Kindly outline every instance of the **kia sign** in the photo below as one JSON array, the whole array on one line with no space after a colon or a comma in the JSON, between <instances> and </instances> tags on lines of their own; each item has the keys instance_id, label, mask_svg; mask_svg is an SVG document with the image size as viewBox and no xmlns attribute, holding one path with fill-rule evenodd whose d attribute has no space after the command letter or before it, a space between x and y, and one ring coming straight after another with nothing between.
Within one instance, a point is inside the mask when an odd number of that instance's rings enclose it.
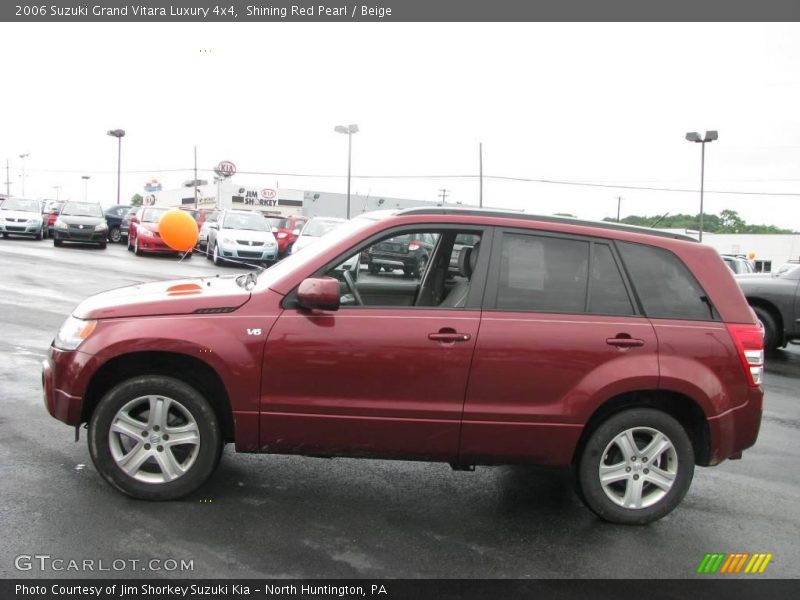
<instances>
[{"instance_id":1,"label":"kia sign","mask_svg":"<svg viewBox=\"0 0 800 600\"><path fill-rule=\"evenodd\" d=\"M277 195L277 191L273 189L266 188L261 190L259 194L261 199L269 200L274 199Z\"/></svg>"},{"instance_id":2,"label":"kia sign","mask_svg":"<svg viewBox=\"0 0 800 600\"><path fill-rule=\"evenodd\" d=\"M155 204L155 202L156 198L154 194L147 194L143 199L143 205L147 206L151 206Z\"/></svg>"},{"instance_id":3,"label":"kia sign","mask_svg":"<svg viewBox=\"0 0 800 600\"><path fill-rule=\"evenodd\" d=\"M215 173L220 177L227 178L233 176L236 172L236 167L232 162L228 161L222 161L215 167Z\"/></svg>"}]
</instances>

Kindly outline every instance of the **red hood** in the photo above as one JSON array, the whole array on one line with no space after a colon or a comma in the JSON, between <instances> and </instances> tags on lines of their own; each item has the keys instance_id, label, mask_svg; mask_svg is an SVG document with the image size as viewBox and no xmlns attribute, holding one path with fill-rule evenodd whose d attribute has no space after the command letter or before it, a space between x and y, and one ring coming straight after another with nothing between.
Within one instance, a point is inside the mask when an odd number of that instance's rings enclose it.
<instances>
[{"instance_id":1,"label":"red hood","mask_svg":"<svg viewBox=\"0 0 800 600\"><path fill-rule=\"evenodd\" d=\"M234 277L210 277L202 278L145 283L119 288L98 294L83 301L73 312L74 317L85 319L96 319L122 317L185 314L212 309L237 308L248 302L251 294L237 284Z\"/></svg>"},{"instance_id":2,"label":"red hood","mask_svg":"<svg viewBox=\"0 0 800 600\"><path fill-rule=\"evenodd\" d=\"M139 226L147 229L152 232L157 233L159 232L159 227L158 223L152 223L149 222L145 223L139 223Z\"/></svg>"}]
</instances>

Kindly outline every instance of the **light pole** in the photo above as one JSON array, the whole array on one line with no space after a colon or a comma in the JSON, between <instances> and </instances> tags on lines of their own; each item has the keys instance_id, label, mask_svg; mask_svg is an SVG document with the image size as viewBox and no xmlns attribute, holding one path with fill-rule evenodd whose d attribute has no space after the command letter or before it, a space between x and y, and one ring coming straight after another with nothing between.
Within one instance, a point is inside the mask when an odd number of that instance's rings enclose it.
<instances>
[{"instance_id":1,"label":"light pole","mask_svg":"<svg viewBox=\"0 0 800 600\"><path fill-rule=\"evenodd\" d=\"M125 135L125 131L121 129L116 129L107 131L107 135L118 138L118 168L117 172L118 176L117 204L118 206L120 203L120 195L121 161L121 140Z\"/></svg>"},{"instance_id":2,"label":"light pole","mask_svg":"<svg viewBox=\"0 0 800 600\"><path fill-rule=\"evenodd\" d=\"M60 185L56 185L51 188L56 190L56 200L59 200L60 198L60 190L62 186Z\"/></svg>"},{"instance_id":3,"label":"light pole","mask_svg":"<svg viewBox=\"0 0 800 600\"><path fill-rule=\"evenodd\" d=\"M347 188L347 206L346 211L347 219L350 219L351 191L351 157L352 135L359 131L358 125L355 124L351 124L347 126L336 126L334 130L336 132L348 135L348 165Z\"/></svg>"},{"instance_id":4,"label":"light pole","mask_svg":"<svg viewBox=\"0 0 800 600\"><path fill-rule=\"evenodd\" d=\"M84 201L87 202L88 200L88 182L90 178L90 176L86 175L82 175L81 177L84 181Z\"/></svg>"},{"instance_id":5,"label":"light pole","mask_svg":"<svg viewBox=\"0 0 800 600\"><path fill-rule=\"evenodd\" d=\"M24 199L25 195L25 158L29 157L30 153L19 154L22 164L22 178L21 195Z\"/></svg>"},{"instance_id":6,"label":"light pole","mask_svg":"<svg viewBox=\"0 0 800 600\"><path fill-rule=\"evenodd\" d=\"M688 132L685 137L688 141L701 144L701 174L700 197L700 209L699 232L699 241L702 242L703 235L704 207L703 209L704 191L704 166L705 144L718 139L718 132L715 130L710 130L705 132L705 137L701 138L698 132Z\"/></svg>"}]
</instances>

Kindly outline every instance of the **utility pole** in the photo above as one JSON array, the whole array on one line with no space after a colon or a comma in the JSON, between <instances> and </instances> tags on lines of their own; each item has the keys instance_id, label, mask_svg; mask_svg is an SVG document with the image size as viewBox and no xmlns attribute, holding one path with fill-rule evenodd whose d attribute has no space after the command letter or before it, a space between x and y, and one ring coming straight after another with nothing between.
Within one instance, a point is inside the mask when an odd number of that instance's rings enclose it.
<instances>
[{"instance_id":1,"label":"utility pole","mask_svg":"<svg viewBox=\"0 0 800 600\"><path fill-rule=\"evenodd\" d=\"M22 168L21 170L22 174L21 191L21 195L24 199L25 195L25 158L29 157L30 153L19 154L22 164Z\"/></svg>"},{"instance_id":2,"label":"utility pole","mask_svg":"<svg viewBox=\"0 0 800 600\"><path fill-rule=\"evenodd\" d=\"M442 206L444 207L446 204L446 198L449 194L449 190L445 189L440 189L439 192L438 196L442 199Z\"/></svg>"},{"instance_id":3,"label":"utility pole","mask_svg":"<svg viewBox=\"0 0 800 600\"><path fill-rule=\"evenodd\" d=\"M60 190L62 186L58 185L52 187L56 190L56 200L59 200L60 198Z\"/></svg>"},{"instance_id":4,"label":"utility pole","mask_svg":"<svg viewBox=\"0 0 800 600\"><path fill-rule=\"evenodd\" d=\"M10 197L10 187L11 183L10 176L10 164L9 159L7 159L6 164L6 171L7 175L6 176L6 193L7 197Z\"/></svg>"},{"instance_id":5,"label":"utility pole","mask_svg":"<svg viewBox=\"0 0 800 600\"><path fill-rule=\"evenodd\" d=\"M479 207L482 208L483 204L483 172L482 149L482 143L479 143Z\"/></svg>"},{"instance_id":6,"label":"utility pole","mask_svg":"<svg viewBox=\"0 0 800 600\"><path fill-rule=\"evenodd\" d=\"M617 219L616 219L619 224L620 221L620 217L621 201L622 199L619 195L617 198L618 202L617 211Z\"/></svg>"}]
</instances>

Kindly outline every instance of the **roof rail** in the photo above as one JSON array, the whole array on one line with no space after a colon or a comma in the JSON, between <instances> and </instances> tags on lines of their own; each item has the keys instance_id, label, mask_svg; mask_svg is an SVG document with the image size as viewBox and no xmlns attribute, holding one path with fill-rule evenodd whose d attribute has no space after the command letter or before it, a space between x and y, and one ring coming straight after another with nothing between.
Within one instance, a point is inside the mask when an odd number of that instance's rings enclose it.
<instances>
[{"instance_id":1,"label":"roof rail","mask_svg":"<svg viewBox=\"0 0 800 600\"><path fill-rule=\"evenodd\" d=\"M595 221L566 217L528 214L509 210L470 208L415 207L401 210L396 212L396 216L415 215L455 215L518 219L520 220L569 224L636 233L686 241L699 242L694 238L687 235L664 231L638 226L605 221Z\"/></svg>"}]
</instances>

